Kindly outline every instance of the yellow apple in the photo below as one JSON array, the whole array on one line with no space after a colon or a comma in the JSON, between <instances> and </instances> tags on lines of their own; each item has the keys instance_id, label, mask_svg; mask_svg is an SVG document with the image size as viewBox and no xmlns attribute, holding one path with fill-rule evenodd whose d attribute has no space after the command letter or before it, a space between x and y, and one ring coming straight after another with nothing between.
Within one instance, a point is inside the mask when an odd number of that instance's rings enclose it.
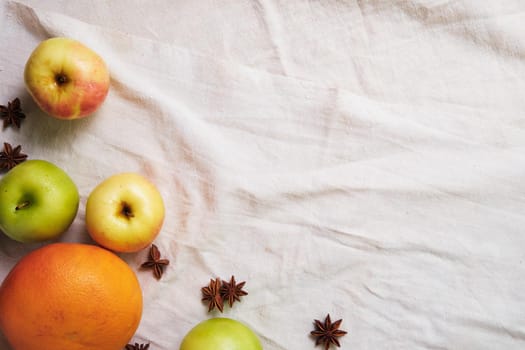
<instances>
[{"instance_id":1,"label":"yellow apple","mask_svg":"<svg viewBox=\"0 0 525 350\"><path fill-rule=\"evenodd\" d=\"M95 112L105 99L108 93L110 82L110 77L106 64L98 54L78 41L69 38L55 37L41 42L31 54L25 66L24 77L27 90L41 109L51 116L61 119L75 119L85 117Z\"/></svg>"},{"instance_id":2,"label":"yellow apple","mask_svg":"<svg viewBox=\"0 0 525 350\"><path fill-rule=\"evenodd\" d=\"M102 246L117 252L136 252L150 245L159 233L164 221L165 209L162 197L155 185L143 176L135 173L120 173L107 178L95 187L88 197L86 205L85 217L87 230L93 240Z\"/></svg>"}]
</instances>

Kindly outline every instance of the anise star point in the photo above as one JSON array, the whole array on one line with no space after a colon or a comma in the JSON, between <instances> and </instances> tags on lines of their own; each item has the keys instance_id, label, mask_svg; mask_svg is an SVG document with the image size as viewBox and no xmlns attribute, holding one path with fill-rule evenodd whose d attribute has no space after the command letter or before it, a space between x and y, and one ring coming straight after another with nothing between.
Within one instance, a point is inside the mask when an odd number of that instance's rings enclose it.
<instances>
[{"instance_id":1,"label":"anise star point","mask_svg":"<svg viewBox=\"0 0 525 350\"><path fill-rule=\"evenodd\" d=\"M11 125L16 126L14 127L20 128L22 119L26 117L21 108L20 98L16 98L12 101L9 101L7 105L8 106L0 105L0 118L3 119L3 127L4 129Z\"/></svg>"},{"instance_id":2,"label":"anise star point","mask_svg":"<svg viewBox=\"0 0 525 350\"><path fill-rule=\"evenodd\" d=\"M340 343L338 339L348 333L347 332L339 329L342 322L342 318L332 323L328 313L323 323L319 320L314 320L315 329L309 333L317 339L315 345L323 344L325 349L328 350L331 344L333 344L340 348Z\"/></svg>"},{"instance_id":3,"label":"anise star point","mask_svg":"<svg viewBox=\"0 0 525 350\"><path fill-rule=\"evenodd\" d=\"M221 312L223 312L224 303L220 293L221 285L221 279L219 278L214 279L210 279L210 283L206 286L201 288L202 296L202 301L208 303L208 312L209 312L216 308Z\"/></svg>"},{"instance_id":4,"label":"anise star point","mask_svg":"<svg viewBox=\"0 0 525 350\"><path fill-rule=\"evenodd\" d=\"M148 260L142 264L141 263L141 268L145 268L152 269L154 275L157 280L160 280L164 272L165 266L169 265L169 259L161 259L161 255L158 247L153 243L150 248L149 253Z\"/></svg>"},{"instance_id":5,"label":"anise star point","mask_svg":"<svg viewBox=\"0 0 525 350\"><path fill-rule=\"evenodd\" d=\"M243 288L246 282L244 281L240 283L236 283L234 275L232 275L229 282L223 281L222 285L220 289L220 295L225 302L227 299L230 309L235 301L239 301L242 296L249 295Z\"/></svg>"},{"instance_id":6,"label":"anise star point","mask_svg":"<svg viewBox=\"0 0 525 350\"><path fill-rule=\"evenodd\" d=\"M125 350L148 350L150 345L149 343L147 344L141 344L135 343L133 344L128 344L125 346Z\"/></svg>"},{"instance_id":7,"label":"anise star point","mask_svg":"<svg viewBox=\"0 0 525 350\"><path fill-rule=\"evenodd\" d=\"M21 153L21 144L13 148L11 144L4 142L3 147L4 145L3 151L0 152L0 170L7 171L13 168L26 160L28 156L25 154Z\"/></svg>"}]
</instances>

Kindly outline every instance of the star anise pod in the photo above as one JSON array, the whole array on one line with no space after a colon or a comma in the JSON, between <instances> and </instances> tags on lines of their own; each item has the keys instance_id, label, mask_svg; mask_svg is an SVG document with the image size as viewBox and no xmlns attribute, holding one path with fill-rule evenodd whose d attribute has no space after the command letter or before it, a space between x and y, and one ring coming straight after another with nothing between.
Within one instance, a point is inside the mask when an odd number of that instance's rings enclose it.
<instances>
[{"instance_id":1,"label":"star anise pod","mask_svg":"<svg viewBox=\"0 0 525 350\"><path fill-rule=\"evenodd\" d=\"M161 259L161 255L158 247L153 243L149 251L149 255L148 260L141 265L142 268L148 268L153 270L153 274L158 281L162 276L165 266L169 265L169 259Z\"/></svg>"},{"instance_id":2,"label":"star anise pod","mask_svg":"<svg viewBox=\"0 0 525 350\"><path fill-rule=\"evenodd\" d=\"M338 338L344 336L348 332L338 329L342 323L342 319L338 320L333 323L331 321L329 313L323 322L318 320L314 320L315 330L309 333L316 338L316 346L319 344L323 344L326 350L328 350L331 344L333 344L340 348L340 343Z\"/></svg>"},{"instance_id":3,"label":"star anise pod","mask_svg":"<svg viewBox=\"0 0 525 350\"><path fill-rule=\"evenodd\" d=\"M201 288L202 293L203 297L202 296L202 301L208 303L208 312L216 308L221 312L223 312L223 300L220 294L221 282L221 278L216 278L215 280L211 279L209 285Z\"/></svg>"},{"instance_id":4,"label":"star anise pod","mask_svg":"<svg viewBox=\"0 0 525 350\"><path fill-rule=\"evenodd\" d=\"M3 119L3 127L4 129L10 125L13 125L20 129L21 120L25 118L25 114L23 112L21 108L21 104L19 98L16 98L12 101L8 102L7 106L0 105L0 118Z\"/></svg>"},{"instance_id":5,"label":"star anise pod","mask_svg":"<svg viewBox=\"0 0 525 350\"><path fill-rule=\"evenodd\" d=\"M3 142L4 148L2 152L0 152L0 170L9 170L26 160L27 156L26 154L21 153L21 145L16 146L13 150L11 144Z\"/></svg>"},{"instance_id":6,"label":"star anise pod","mask_svg":"<svg viewBox=\"0 0 525 350\"><path fill-rule=\"evenodd\" d=\"M149 343L147 344L141 344L135 343L133 344L128 344L125 346L125 350L148 350L150 345Z\"/></svg>"},{"instance_id":7,"label":"star anise pod","mask_svg":"<svg viewBox=\"0 0 525 350\"><path fill-rule=\"evenodd\" d=\"M246 282L242 282L237 284L233 275L232 274L230 282L223 281L220 291L221 298L225 301L227 300L230 307L231 307L235 301L240 301L240 297L248 294L246 291L242 290Z\"/></svg>"}]
</instances>

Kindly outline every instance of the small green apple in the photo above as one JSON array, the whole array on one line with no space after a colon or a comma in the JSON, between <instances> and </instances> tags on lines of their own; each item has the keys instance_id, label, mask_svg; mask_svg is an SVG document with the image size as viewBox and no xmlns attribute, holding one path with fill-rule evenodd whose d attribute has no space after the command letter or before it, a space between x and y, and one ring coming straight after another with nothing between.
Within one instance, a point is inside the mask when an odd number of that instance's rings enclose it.
<instances>
[{"instance_id":1,"label":"small green apple","mask_svg":"<svg viewBox=\"0 0 525 350\"><path fill-rule=\"evenodd\" d=\"M156 186L142 175L135 173L118 173L109 177L96 186L87 199L85 217L87 230L93 240L104 247L117 252L135 252L143 249L152 243L160 231L164 221L165 209L162 197Z\"/></svg>"},{"instance_id":2,"label":"small green apple","mask_svg":"<svg viewBox=\"0 0 525 350\"><path fill-rule=\"evenodd\" d=\"M242 323L229 318L213 318L202 322L197 325L187 333L182 342L179 350L262 350L262 346L257 336L252 330Z\"/></svg>"},{"instance_id":3,"label":"small green apple","mask_svg":"<svg viewBox=\"0 0 525 350\"><path fill-rule=\"evenodd\" d=\"M0 230L12 239L22 242L38 242L57 238L68 229L77 214L79 202L79 195L77 187L71 178L61 169L55 165L45 160L28 160L11 169L0 181Z\"/></svg>"}]
</instances>

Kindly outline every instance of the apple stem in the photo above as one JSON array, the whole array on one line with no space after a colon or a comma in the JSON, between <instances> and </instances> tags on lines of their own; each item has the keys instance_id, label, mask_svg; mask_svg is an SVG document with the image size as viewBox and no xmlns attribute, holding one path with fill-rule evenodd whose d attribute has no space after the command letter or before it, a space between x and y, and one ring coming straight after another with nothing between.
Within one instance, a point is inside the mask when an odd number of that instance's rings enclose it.
<instances>
[{"instance_id":1,"label":"apple stem","mask_svg":"<svg viewBox=\"0 0 525 350\"><path fill-rule=\"evenodd\" d=\"M122 208L122 213L126 218L130 218L135 216L134 215L131 208L128 203L123 203Z\"/></svg>"},{"instance_id":2,"label":"apple stem","mask_svg":"<svg viewBox=\"0 0 525 350\"><path fill-rule=\"evenodd\" d=\"M19 210L29 206L30 204L30 202L29 201L25 201L21 203L16 206L15 210Z\"/></svg>"},{"instance_id":3,"label":"apple stem","mask_svg":"<svg viewBox=\"0 0 525 350\"><path fill-rule=\"evenodd\" d=\"M62 85L68 82L68 79L66 75L62 73L59 73L55 76L55 80L58 85Z\"/></svg>"}]
</instances>

